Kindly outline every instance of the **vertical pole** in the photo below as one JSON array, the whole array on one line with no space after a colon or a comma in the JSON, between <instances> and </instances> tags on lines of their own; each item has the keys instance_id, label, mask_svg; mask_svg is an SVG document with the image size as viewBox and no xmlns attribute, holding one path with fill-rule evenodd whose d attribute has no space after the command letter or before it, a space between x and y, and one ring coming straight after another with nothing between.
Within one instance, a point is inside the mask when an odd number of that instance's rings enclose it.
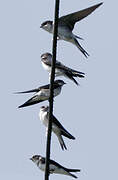
<instances>
[{"instance_id":1,"label":"vertical pole","mask_svg":"<svg viewBox=\"0 0 118 180\"><path fill-rule=\"evenodd\" d=\"M58 26L59 9L59 6L60 0L55 0L55 12L54 23L53 36L53 40L52 55L52 63L51 72L50 87L50 92L49 107L49 117L48 130L47 139L46 154L46 159L45 174L45 180L48 180L49 178L49 165L50 153L51 141L51 137L52 123L53 107L53 96L54 98L53 91L53 87L55 75L55 68L56 56L57 42Z\"/></svg>"}]
</instances>

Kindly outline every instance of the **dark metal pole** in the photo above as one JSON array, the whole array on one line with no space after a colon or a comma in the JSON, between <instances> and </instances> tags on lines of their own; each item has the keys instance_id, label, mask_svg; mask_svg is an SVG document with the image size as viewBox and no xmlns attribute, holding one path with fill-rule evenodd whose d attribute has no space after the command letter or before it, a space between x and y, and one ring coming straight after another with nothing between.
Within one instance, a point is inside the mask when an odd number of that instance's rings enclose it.
<instances>
[{"instance_id":1,"label":"dark metal pole","mask_svg":"<svg viewBox=\"0 0 118 180\"><path fill-rule=\"evenodd\" d=\"M45 180L48 180L49 178L49 165L50 153L51 141L51 137L52 123L53 107L53 96L54 98L53 91L53 87L55 75L55 70L56 54L57 42L58 26L59 9L59 6L60 0L55 0L55 10L54 25L53 37L53 41L52 56L53 54L52 59L52 65L51 72L50 87L50 92L49 107L49 117L48 132L47 139L46 154L46 159L45 174Z\"/></svg>"}]
</instances>

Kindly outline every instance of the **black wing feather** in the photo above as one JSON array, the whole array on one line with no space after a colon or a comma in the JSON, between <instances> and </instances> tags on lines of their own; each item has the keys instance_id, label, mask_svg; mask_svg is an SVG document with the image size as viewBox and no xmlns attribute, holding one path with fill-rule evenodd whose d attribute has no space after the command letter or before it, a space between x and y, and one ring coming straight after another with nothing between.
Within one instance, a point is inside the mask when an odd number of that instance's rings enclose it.
<instances>
[{"instance_id":1,"label":"black wing feather","mask_svg":"<svg viewBox=\"0 0 118 180\"><path fill-rule=\"evenodd\" d=\"M59 23L63 22L68 25L71 30L73 30L74 26L76 22L81 20L86 17L90 14L97 8L104 3L100 3L98 4L97 4L88 8L75 12L61 17L59 19Z\"/></svg>"}]
</instances>

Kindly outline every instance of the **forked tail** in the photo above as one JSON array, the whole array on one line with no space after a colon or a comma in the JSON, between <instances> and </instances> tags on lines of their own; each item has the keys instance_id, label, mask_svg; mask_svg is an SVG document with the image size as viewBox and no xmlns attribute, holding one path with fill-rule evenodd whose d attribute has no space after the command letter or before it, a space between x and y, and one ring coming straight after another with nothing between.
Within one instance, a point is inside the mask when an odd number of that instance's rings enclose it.
<instances>
[{"instance_id":1,"label":"forked tail","mask_svg":"<svg viewBox=\"0 0 118 180\"><path fill-rule=\"evenodd\" d=\"M79 50L83 53L86 58L90 55L84 50L80 44L76 39L75 37L73 40L75 42L71 42L77 46L78 49L79 47Z\"/></svg>"},{"instance_id":2,"label":"forked tail","mask_svg":"<svg viewBox=\"0 0 118 180\"><path fill-rule=\"evenodd\" d=\"M67 148L61 135L58 137L59 142L63 151L65 148L67 151Z\"/></svg>"}]
</instances>

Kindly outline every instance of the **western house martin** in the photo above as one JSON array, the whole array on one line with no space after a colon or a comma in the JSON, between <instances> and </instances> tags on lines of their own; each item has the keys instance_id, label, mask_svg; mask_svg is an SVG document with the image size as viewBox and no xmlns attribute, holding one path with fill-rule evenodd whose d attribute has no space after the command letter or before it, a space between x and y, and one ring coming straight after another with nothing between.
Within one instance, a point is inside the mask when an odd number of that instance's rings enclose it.
<instances>
[{"instance_id":1,"label":"western house martin","mask_svg":"<svg viewBox=\"0 0 118 180\"><path fill-rule=\"evenodd\" d=\"M46 100L49 100L50 94L50 84L46 85L45 85L38 88L26 91L21 92L17 92L17 94L24 93L31 93L35 92L34 96L27 101L23 104L18 107L19 108L20 108L36 104L42 102ZM66 84L63 80L57 80L55 81L54 82L54 97L60 94L61 92L62 87L65 83Z\"/></svg>"},{"instance_id":2,"label":"western house martin","mask_svg":"<svg viewBox=\"0 0 118 180\"><path fill-rule=\"evenodd\" d=\"M76 77L83 78L85 77L85 73L78 71L77 71L66 66L60 62L58 61L56 61L55 68L55 74L56 78L58 76L63 76L70 79L71 80L77 85L78 85L78 82L73 78ZM45 53L41 55L41 61L42 65L46 71L47 70L49 73L49 78L51 75L51 69L52 59L52 55L49 53Z\"/></svg>"},{"instance_id":3,"label":"western house martin","mask_svg":"<svg viewBox=\"0 0 118 180\"><path fill-rule=\"evenodd\" d=\"M58 139L61 146L62 150L67 149L67 148L62 137L63 136L68 137L66 138L73 139L74 141L75 137L72 136L61 124L56 118L57 117L53 116L52 123L52 131L54 132ZM42 123L46 126L46 130L48 130L49 114L49 106L43 106L40 108L39 117Z\"/></svg>"},{"instance_id":4,"label":"western house martin","mask_svg":"<svg viewBox=\"0 0 118 180\"><path fill-rule=\"evenodd\" d=\"M61 174L70 176L74 178L76 178L78 177L71 173L72 172L80 172L80 169L72 169L66 168L53 160L50 160L49 163L49 173L51 174L55 173L56 174ZM35 155L31 158L29 159L32 160L37 166L40 170L45 171L45 158L39 155Z\"/></svg>"},{"instance_id":5,"label":"western house martin","mask_svg":"<svg viewBox=\"0 0 118 180\"><path fill-rule=\"evenodd\" d=\"M90 55L85 51L77 40L78 39L82 39L81 37L77 36L72 32L74 28L75 23L81 20L86 17L90 14L97 8L103 4L104 3L101 3L97 4L88 8L82 10L66 15L59 18L58 23L58 39L67 41L73 44L83 53L86 58ZM48 21L43 22L40 27L41 28L49 32L49 33L53 33L53 25L54 27L53 21L48 20Z\"/></svg>"}]
</instances>

